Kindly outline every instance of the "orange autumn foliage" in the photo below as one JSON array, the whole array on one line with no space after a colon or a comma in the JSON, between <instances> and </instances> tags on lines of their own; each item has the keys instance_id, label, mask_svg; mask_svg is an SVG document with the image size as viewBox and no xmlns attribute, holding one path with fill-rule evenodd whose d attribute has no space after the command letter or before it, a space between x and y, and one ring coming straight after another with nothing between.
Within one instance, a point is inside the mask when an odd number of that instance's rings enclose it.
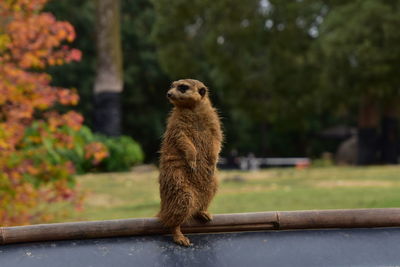
<instances>
[{"instance_id":1,"label":"orange autumn foliage","mask_svg":"<svg viewBox=\"0 0 400 267\"><path fill-rule=\"evenodd\" d=\"M53 15L41 11L47 0L1 0L0 5L0 226L26 224L53 220L54 213L42 208L48 204L68 201L79 208L82 198L74 187L74 166L70 161L64 160L53 153L54 148L61 147L69 149L74 147L74 139L69 133L80 129L83 119L79 113L71 111L61 115L52 108L56 105L76 105L79 99L76 91L51 85L51 77L43 71L47 66L58 65L80 60L81 52L65 44L75 40L75 33L72 25L64 21L57 21ZM88 153L96 163L101 161L107 154L103 145L99 143L88 144Z\"/></svg>"}]
</instances>

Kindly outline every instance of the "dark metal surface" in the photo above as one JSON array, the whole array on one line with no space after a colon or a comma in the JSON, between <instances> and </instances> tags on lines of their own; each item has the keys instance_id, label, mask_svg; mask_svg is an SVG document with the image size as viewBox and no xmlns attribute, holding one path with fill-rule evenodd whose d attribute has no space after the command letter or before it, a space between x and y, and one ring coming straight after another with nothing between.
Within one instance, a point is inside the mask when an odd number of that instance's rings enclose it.
<instances>
[{"instance_id":1,"label":"dark metal surface","mask_svg":"<svg viewBox=\"0 0 400 267\"><path fill-rule=\"evenodd\" d=\"M144 236L46 242L15 244L0 246L0 267L64 267L93 266L97 267L138 266L227 266L231 267L238 266L335 266L400 266L400 228L375 228L371 229L306 230L250 232L215 234L206 234L188 235L195 246L188 248L180 247L171 242L170 236Z\"/></svg>"}]
</instances>

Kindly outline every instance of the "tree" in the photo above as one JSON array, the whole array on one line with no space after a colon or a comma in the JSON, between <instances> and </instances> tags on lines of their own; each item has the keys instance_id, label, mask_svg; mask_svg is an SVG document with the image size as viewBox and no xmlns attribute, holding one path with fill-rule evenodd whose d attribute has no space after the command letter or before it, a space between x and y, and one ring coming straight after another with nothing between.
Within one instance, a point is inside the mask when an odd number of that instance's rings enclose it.
<instances>
[{"instance_id":1,"label":"tree","mask_svg":"<svg viewBox=\"0 0 400 267\"><path fill-rule=\"evenodd\" d=\"M111 136L117 136L121 134L121 113L120 96L123 88L122 51L121 47L120 18L120 0L97 0L96 13L96 33L97 55L97 71L94 88L94 127L95 131Z\"/></svg>"},{"instance_id":2,"label":"tree","mask_svg":"<svg viewBox=\"0 0 400 267\"><path fill-rule=\"evenodd\" d=\"M385 1L367 0L365 1L357 1L333 3L325 8L329 11L320 30L319 46L322 51L321 64L324 70L325 89L327 90L327 97L334 99L335 97L349 106L358 105L358 164L370 164L377 163L378 157L385 163L397 163L399 138L398 127L398 119L399 113L398 109L400 93L399 89L400 79L398 64L400 60L400 52L397 48L400 38L400 1ZM379 130L382 123L381 136Z\"/></svg>"},{"instance_id":3,"label":"tree","mask_svg":"<svg viewBox=\"0 0 400 267\"><path fill-rule=\"evenodd\" d=\"M154 161L163 129L168 108L164 93L171 81L177 78L193 77L205 81L211 90L213 100L219 108L227 135L225 151L235 148L242 152L254 152L258 154L287 156L300 155L319 156L321 152L335 149L337 141L318 141L315 134L327 127L339 124L355 124L358 120L372 119L364 123L379 125L372 128L374 143L373 156L380 145L378 136L396 136L396 99L393 94L378 97L378 102L362 106L369 107L358 119L362 95L368 86L360 85L363 80L353 74L361 68L351 68L342 48L348 46L355 50L360 49L364 42L350 38L358 36L367 43L370 35L377 32L367 27L349 27L356 18L365 17L368 9L361 7L362 2L352 3L342 0L319 0L285 1L281 0L227 1L140 0L136 1L122 0L121 19L122 48L124 57L122 103L122 113L127 115L122 118L123 132L137 139L144 147L148 160ZM51 70L54 81L66 87L77 86L82 100L79 108L87 118L92 110L93 82L95 78L95 51L94 47L95 1L61 0L50 2L49 9L59 17L67 18L75 25L80 37L73 44L85 53L82 64L70 64ZM381 138L386 149L380 148L382 155L396 155L397 147L390 138ZM332 18L345 6L353 6L352 11L333 22ZM377 5L393 6L388 14L394 14L398 2L385 0ZM394 27L396 20L390 15L385 27ZM384 50L396 58L397 50L393 47ZM394 79L398 74L387 74L387 81ZM394 114L382 119L379 113ZM364 56L377 54L367 51Z\"/></svg>"},{"instance_id":4,"label":"tree","mask_svg":"<svg viewBox=\"0 0 400 267\"><path fill-rule=\"evenodd\" d=\"M165 118L168 113L168 103L165 96L165 90L169 87L171 80L162 70L158 61L154 41L151 35L156 15L153 7L148 0L133 1L129 0L121 0L121 27L122 53L124 57L124 65L123 72L124 88L121 94L122 115L122 134L131 136L140 143L146 153L146 160L154 162L158 158L159 142L164 130ZM95 16L95 1L67 0L50 1L46 8L60 19L67 19L74 26L79 37L73 41L73 46L81 50L84 56L80 62L61 66L50 70L54 82L65 87L77 87L81 101L76 108L85 116L85 124L93 128L93 100L94 96L93 87L96 71L96 50L94 44L96 40L94 30L96 17Z\"/></svg>"},{"instance_id":5,"label":"tree","mask_svg":"<svg viewBox=\"0 0 400 267\"><path fill-rule=\"evenodd\" d=\"M70 133L79 130L83 119L81 115L74 111L59 113L54 110L55 105L75 105L78 101L78 96L75 91L51 85L51 76L42 71L46 67L52 65L59 65L80 59L81 55L79 50L68 47L64 42L72 42L75 37L74 29L68 22L56 20L52 14L45 12L41 12L46 0L39 0L23 1L0 1L0 207L0 221L1 225L23 224L42 221L47 221L51 219L51 213L41 209L41 204L68 201L79 206L81 197L73 188L74 180L73 176L74 168L72 162L59 157L55 151L59 148L70 149L74 147L74 141ZM88 157L94 156L89 150ZM100 145L92 145L97 150Z\"/></svg>"},{"instance_id":6,"label":"tree","mask_svg":"<svg viewBox=\"0 0 400 267\"><path fill-rule=\"evenodd\" d=\"M228 144L235 145L247 135L251 136L245 146L265 155L274 150L283 155L305 152L306 136L309 126L306 119L310 114L314 88L317 81L313 75L314 67L309 61L308 51L314 39L309 29L315 27L319 6L317 1L224 1L179 1L153 0L158 15L155 27L155 34L160 60L165 71L173 77L196 77L211 85L211 92L216 98L218 105L230 110L229 114L222 114L232 121L227 123L231 129L227 133ZM296 132L295 137L283 140L279 131ZM274 148L270 147L279 144Z\"/></svg>"}]
</instances>

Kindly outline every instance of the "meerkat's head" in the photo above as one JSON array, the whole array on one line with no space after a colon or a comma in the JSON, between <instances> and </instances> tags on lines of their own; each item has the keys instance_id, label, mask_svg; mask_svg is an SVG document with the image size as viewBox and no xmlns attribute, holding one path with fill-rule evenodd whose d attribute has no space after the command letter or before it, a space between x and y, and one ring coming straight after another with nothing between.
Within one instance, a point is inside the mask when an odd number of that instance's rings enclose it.
<instances>
[{"instance_id":1,"label":"meerkat's head","mask_svg":"<svg viewBox=\"0 0 400 267\"><path fill-rule=\"evenodd\" d=\"M191 79L181 79L173 82L170 88L167 93L167 97L172 104L178 107L194 107L199 104L208 99L208 90L206 86L201 82L197 80Z\"/></svg>"}]
</instances>

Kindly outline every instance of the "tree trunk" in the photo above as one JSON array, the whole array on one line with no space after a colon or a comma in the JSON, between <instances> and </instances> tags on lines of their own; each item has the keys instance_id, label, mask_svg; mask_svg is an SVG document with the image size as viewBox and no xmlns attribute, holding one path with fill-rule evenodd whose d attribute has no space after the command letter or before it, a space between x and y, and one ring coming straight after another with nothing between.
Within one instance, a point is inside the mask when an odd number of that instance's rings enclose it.
<instances>
[{"instance_id":1,"label":"tree trunk","mask_svg":"<svg viewBox=\"0 0 400 267\"><path fill-rule=\"evenodd\" d=\"M389 164L398 164L399 150L400 141L399 138L399 112L398 105L399 105L398 101L393 101L385 106L381 126L381 159L382 163Z\"/></svg>"},{"instance_id":2,"label":"tree trunk","mask_svg":"<svg viewBox=\"0 0 400 267\"><path fill-rule=\"evenodd\" d=\"M117 136L121 134L121 110L120 97L123 87L122 59L122 55L120 27L120 0L97 0L96 15L96 31L97 53L97 63L96 76L94 88L94 131L110 136Z\"/></svg>"},{"instance_id":3,"label":"tree trunk","mask_svg":"<svg viewBox=\"0 0 400 267\"><path fill-rule=\"evenodd\" d=\"M378 133L379 119L379 111L377 103L372 98L364 97L361 104L359 112L358 125L357 163L360 165L369 165L377 163L379 137Z\"/></svg>"}]
</instances>

